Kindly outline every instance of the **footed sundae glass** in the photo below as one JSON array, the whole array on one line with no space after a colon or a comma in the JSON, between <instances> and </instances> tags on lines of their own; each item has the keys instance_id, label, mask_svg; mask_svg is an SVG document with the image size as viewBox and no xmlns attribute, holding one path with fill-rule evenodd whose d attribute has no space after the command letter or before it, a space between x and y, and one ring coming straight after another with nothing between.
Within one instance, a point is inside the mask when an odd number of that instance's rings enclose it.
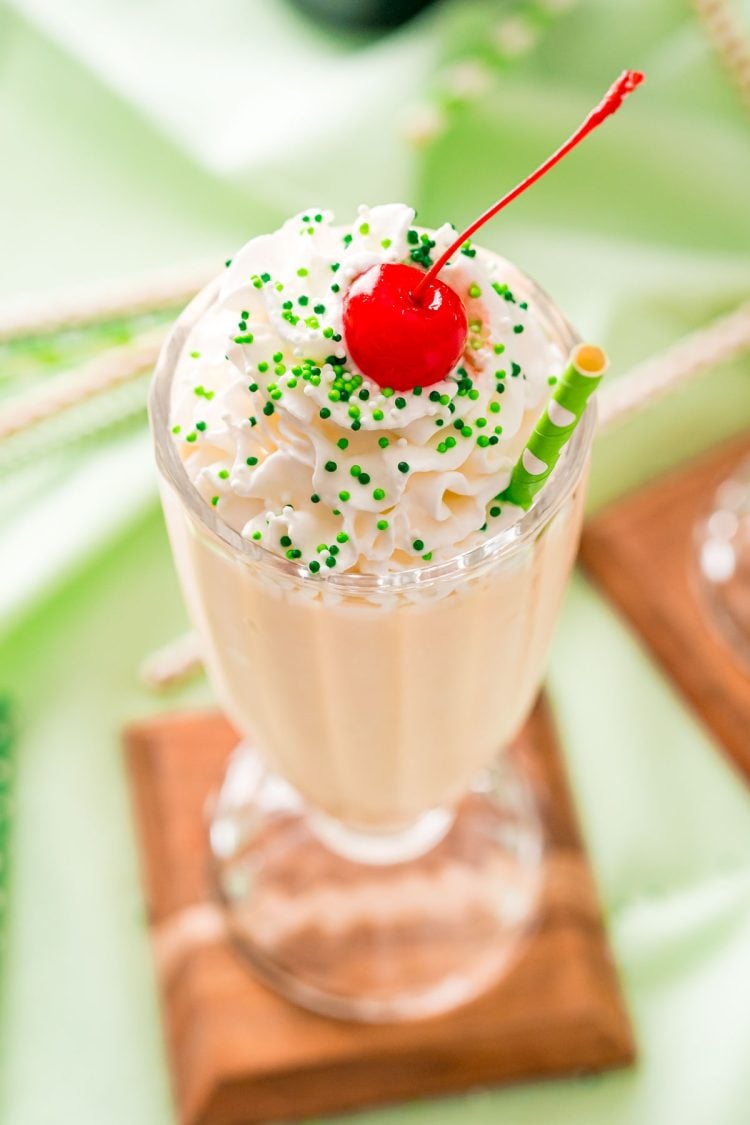
<instances>
[{"instance_id":1,"label":"footed sundae glass","mask_svg":"<svg viewBox=\"0 0 750 1125\"><path fill-rule=\"evenodd\" d=\"M163 349L151 391L150 414L165 513L178 574L217 700L242 737L209 810L208 857L230 934L261 980L299 1004L331 1016L368 1021L415 1019L440 1013L477 996L506 972L538 915L544 875L544 829L532 788L508 748L522 729L540 688L551 634L578 545L595 414L590 405L547 485L517 522L455 558L379 576L311 571L240 536L192 487L169 433L171 381L191 327L216 297L216 282L201 293L180 317ZM533 304L545 334L567 355L578 340L550 299L519 271L512 272L513 289Z\"/></svg>"}]
</instances>

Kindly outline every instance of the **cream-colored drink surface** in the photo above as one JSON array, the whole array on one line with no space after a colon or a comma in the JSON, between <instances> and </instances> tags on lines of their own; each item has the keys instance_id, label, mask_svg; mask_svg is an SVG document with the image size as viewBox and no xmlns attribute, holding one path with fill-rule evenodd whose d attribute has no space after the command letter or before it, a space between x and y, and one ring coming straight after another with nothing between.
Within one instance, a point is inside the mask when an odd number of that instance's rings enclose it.
<instances>
[{"instance_id":1,"label":"cream-colored drink surface","mask_svg":"<svg viewBox=\"0 0 750 1125\"><path fill-rule=\"evenodd\" d=\"M202 496L238 533L275 553L319 569L378 574L452 557L515 521L519 512L494 500L507 483L511 469L565 361L559 347L544 334L533 307L512 291L508 262L468 244L440 274L465 303L470 325L464 353L445 381L403 393L379 387L351 364L343 336L342 303L352 279L380 262L429 262L456 236L450 225L433 232L414 227L414 210L400 204L361 209L351 226L335 225L329 212L312 210L290 219L279 231L251 240L228 266L217 300L194 326L175 375L172 400L173 437L189 477Z\"/></svg>"}]
</instances>

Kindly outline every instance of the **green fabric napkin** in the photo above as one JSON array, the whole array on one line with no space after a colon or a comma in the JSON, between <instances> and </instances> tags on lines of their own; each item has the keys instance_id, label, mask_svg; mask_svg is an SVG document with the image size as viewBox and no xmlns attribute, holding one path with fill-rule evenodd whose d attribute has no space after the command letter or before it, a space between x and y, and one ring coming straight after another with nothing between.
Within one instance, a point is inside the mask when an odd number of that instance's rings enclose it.
<instances>
[{"instance_id":1,"label":"green fabric napkin","mask_svg":"<svg viewBox=\"0 0 750 1125\"><path fill-rule=\"evenodd\" d=\"M750 292L750 153L745 112L683 0L444 2L389 38L331 37L278 1L123 5L115 0L13 0L0 11L0 294L134 273L168 263L227 258L237 244L298 208L321 202L348 213L362 200L408 199L426 223L467 220L519 179L566 136L625 65L646 70L648 83L599 134L490 227L483 239L534 274L579 327L611 352L614 374L741 302ZM158 701L139 687L135 671L142 657L186 626L160 518L142 406L143 387L136 387L0 454L0 692L16 698L23 720L18 744L13 886L0 1047L0 1120L5 1125L158 1125L173 1121L118 734L123 721L151 710L209 700L205 683ZM554 646L550 680L571 774L641 1050L640 1064L628 1073L492 1092L367 1114L363 1120L483 1121L511 1125L746 1125L750 1110L750 1010L743 985L750 974L750 809L747 792L629 631L579 576L570 590ZM717 372L598 444L590 501L598 505L750 422L748 359ZM92 337L57 342L57 359L0 352L0 396L96 345ZM735 5L750 29L750 7Z\"/></svg>"}]
</instances>

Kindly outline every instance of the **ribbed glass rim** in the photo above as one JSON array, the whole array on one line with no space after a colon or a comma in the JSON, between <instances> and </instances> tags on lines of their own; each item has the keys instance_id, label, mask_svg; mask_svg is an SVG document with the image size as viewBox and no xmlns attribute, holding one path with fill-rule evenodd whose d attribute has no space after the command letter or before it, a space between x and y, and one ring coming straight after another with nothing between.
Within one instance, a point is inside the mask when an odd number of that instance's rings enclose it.
<instances>
[{"instance_id":1,"label":"ribbed glass rim","mask_svg":"<svg viewBox=\"0 0 750 1125\"><path fill-rule=\"evenodd\" d=\"M428 584L479 568L489 560L505 559L519 551L550 521L566 501L582 475L593 438L596 421L596 404L591 401L573 437L563 452L557 467L530 510L511 526L487 538L484 542L447 560L379 575L352 573L311 573L306 565L282 558L260 544L245 539L222 519L219 513L200 496L187 475L170 432L170 398L173 377L190 329L215 300L222 280L220 275L198 293L178 318L164 343L154 372L149 397L149 415L157 466L164 479L172 486L192 518L241 560L279 575L353 595L402 590ZM515 291L534 304L535 311L548 337L560 345L566 355L581 341L577 333L545 292L527 275L507 261L500 259Z\"/></svg>"}]
</instances>

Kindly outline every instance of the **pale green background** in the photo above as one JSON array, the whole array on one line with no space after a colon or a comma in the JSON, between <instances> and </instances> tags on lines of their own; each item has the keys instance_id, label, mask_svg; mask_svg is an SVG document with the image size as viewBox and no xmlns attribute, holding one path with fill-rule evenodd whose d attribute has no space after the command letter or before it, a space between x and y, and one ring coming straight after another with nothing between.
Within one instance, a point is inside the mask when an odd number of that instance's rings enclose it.
<instances>
[{"instance_id":1,"label":"pale green background","mask_svg":"<svg viewBox=\"0 0 750 1125\"><path fill-rule=\"evenodd\" d=\"M409 199L426 223L471 218L564 138L624 65L645 68L649 81L618 118L488 230L485 239L535 275L585 333L609 347L615 373L740 302L750 292L749 122L686 4L676 0L579 3L553 16L542 4L447 3L388 40L329 37L273 1L14 0L0 15L0 294L136 273L159 265L229 256L236 244L297 208L318 203L349 213L360 200ZM172 1116L118 735L124 720L209 695L204 685L160 702L139 687L135 669L143 656L185 626L158 510L142 411L116 426L56 439L0 480L0 691L16 698L21 718L9 945L3 992L0 1111L2 1125L167 1125ZM629 1073L492 1092L367 1114L366 1120L589 1125L746 1125L750 1118L750 810L746 790L629 631L581 577L574 579L557 636L549 675L568 762L641 1052L640 1065ZM722 370L598 445L591 502L601 502L750 422L748 360ZM490 93L478 104L446 96L453 61L483 56L493 71ZM419 152L403 140L403 121L423 99L445 107L445 129ZM497 58L492 30L515 9L535 31L535 42L515 58ZM34 377L7 365L8 389Z\"/></svg>"}]
</instances>

